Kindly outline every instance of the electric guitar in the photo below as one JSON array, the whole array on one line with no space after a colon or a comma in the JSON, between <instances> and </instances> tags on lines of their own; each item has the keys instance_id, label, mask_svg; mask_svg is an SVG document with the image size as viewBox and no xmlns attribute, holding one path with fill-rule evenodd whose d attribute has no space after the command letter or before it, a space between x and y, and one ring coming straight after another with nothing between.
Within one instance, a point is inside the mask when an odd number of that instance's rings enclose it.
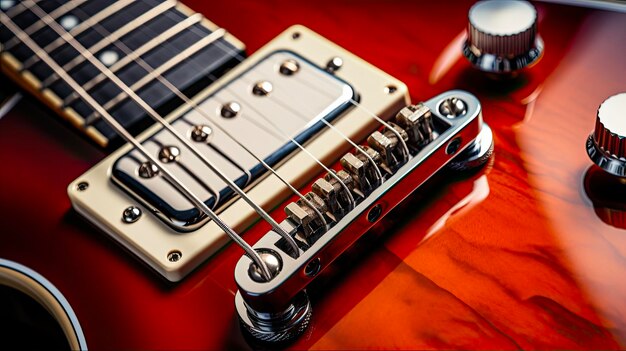
<instances>
[{"instance_id":1,"label":"electric guitar","mask_svg":"<svg viewBox=\"0 0 626 351\"><path fill-rule=\"evenodd\" d=\"M381 349L620 349L626 347L626 62L626 8L618 1L581 2L576 5L554 2L318 2L208 2L190 0L22 1L1 0L0 211L0 340L9 346L25 348L120 349Z\"/></svg>"}]
</instances>

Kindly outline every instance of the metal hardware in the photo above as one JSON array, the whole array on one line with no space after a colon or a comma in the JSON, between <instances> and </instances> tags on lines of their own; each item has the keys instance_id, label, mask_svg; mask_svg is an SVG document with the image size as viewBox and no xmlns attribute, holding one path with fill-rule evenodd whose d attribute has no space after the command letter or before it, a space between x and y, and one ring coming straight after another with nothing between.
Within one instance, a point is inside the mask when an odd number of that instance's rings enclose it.
<instances>
[{"instance_id":1,"label":"metal hardware","mask_svg":"<svg viewBox=\"0 0 626 351\"><path fill-rule=\"evenodd\" d=\"M129 206L123 211L122 216L122 220L126 223L133 223L135 222L141 217L142 213L141 209L135 206Z\"/></svg>"},{"instance_id":2,"label":"metal hardware","mask_svg":"<svg viewBox=\"0 0 626 351\"><path fill-rule=\"evenodd\" d=\"M271 250L258 250L260 256L263 261L266 264L272 278L279 273L282 266L279 256ZM267 281L263 275L263 273L259 267L253 261L249 267L248 272L252 280L259 282L263 282Z\"/></svg>"},{"instance_id":3,"label":"metal hardware","mask_svg":"<svg viewBox=\"0 0 626 351\"><path fill-rule=\"evenodd\" d=\"M463 47L463 53L473 66L488 73L505 74L515 73L525 67L535 64L543 54L543 42L537 32L537 12L533 5L526 1L516 1L488 0L476 2L469 11L469 23L468 38Z\"/></svg>"},{"instance_id":4,"label":"metal hardware","mask_svg":"<svg viewBox=\"0 0 626 351\"><path fill-rule=\"evenodd\" d=\"M380 204L376 204L368 213L367 216L367 220L372 223L376 222L380 217L380 216L382 213L382 207Z\"/></svg>"},{"instance_id":5,"label":"metal hardware","mask_svg":"<svg viewBox=\"0 0 626 351\"><path fill-rule=\"evenodd\" d=\"M344 63L342 58L337 56L332 58L327 62L326 69L329 73L334 73L341 69Z\"/></svg>"},{"instance_id":6,"label":"metal hardware","mask_svg":"<svg viewBox=\"0 0 626 351\"><path fill-rule=\"evenodd\" d=\"M257 341L268 343L286 343L296 338L304 333L309 325L312 314L311 304L307 294L304 292L293 298L291 303L283 310L278 312L268 313L259 312L245 302L239 290L235 297L235 304L240 320L243 331Z\"/></svg>"},{"instance_id":7,"label":"metal hardware","mask_svg":"<svg viewBox=\"0 0 626 351\"><path fill-rule=\"evenodd\" d=\"M455 171L464 171L478 168L484 165L491 157L494 151L494 142L492 130L486 123L483 123L481 131L476 139L464 150L460 153L448 164L448 168Z\"/></svg>"},{"instance_id":8,"label":"metal hardware","mask_svg":"<svg viewBox=\"0 0 626 351\"><path fill-rule=\"evenodd\" d=\"M90 183L82 181L84 182L79 182L76 186L76 190L79 190L77 191L82 192L88 189Z\"/></svg>"},{"instance_id":9,"label":"metal hardware","mask_svg":"<svg viewBox=\"0 0 626 351\"><path fill-rule=\"evenodd\" d=\"M180 150L179 148L175 146L169 145L170 146L165 146L160 149L158 156L161 162L166 163L176 162L180 156Z\"/></svg>"},{"instance_id":10,"label":"metal hardware","mask_svg":"<svg viewBox=\"0 0 626 351\"><path fill-rule=\"evenodd\" d=\"M279 70L280 73L287 76L290 76L294 74L299 71L300 67L299 63L295 60L291 59L287 59L289 60L286 60L280 65Z\"/></svg>"},{"instance_id":11,"label":"metal hardware","mask_svg":"<svg viewBox=\"0 0 626 351\"><path fill-rule=\"evenodd\" d=\"M178 110L168 118L176 129L190 141L189 130L196 124L210 124L214 132L209 144L195 144L201 149L211 154L211 158L223 162L221 156L210 149L216 147L243 169L259 169L257 160L243 158L248 154L236 144L223 143L227 136L215 129L214 123L218 122L264 161L270 156L280 160L280 164L272 164L287 181L294 184L312 177L310 170L319 166L304 153L286 149L289 158L281 158L280 147L284 145L286 138L260 138L268 125L249 124L256 114L267 116L284 130L287 125L293 125L300 133L307 125L315 126L306 133L316 133L314 138L302 139L308 149L314 147L316 157L324 160L337 159L343 155L340 149L345 143L335 132L324 127L317 128L320 117L330 122L334 116L340 116L342 131L352 139L371 127L371 119L363 116L362 108L349 108L349 98L355 94L351 87L358 88L358 94L370 97L359 104L376 115L388 116L405 106L408 96L407 88L402 82L377 69L304 27L294 26L231 70L217 83L197 94L193 100L199 108L216 117L212 120L192 111ZM106 234L126 248L130 255L149 266L169 281L180 281L229 242L228 236L212 221L197 214L187 222L162 211L152 199L156 198L175 205L177 211L193 208L185 198L180 196L161 176L146 180L137 175L137 168L145 159L129 145L125 145L71 183L68 192L74 208L91 222L104 230ZM194 174L202 174L201 180L216 192L224 189L213 174L180 144L168 137L159 126L153 126L140 136L140 141L154 156L158 155L160 145L174 145L182 149L184 164L170 168L178 177L187 177L185 167ZM254 185L248 190L264 208L272 208L280 204L290 192L272 176L251 179ZM220 201L219 205L220 217L229 218L231 225L238 233L250 227L257 218L255 212L240 199ZM275 113L270 100L278 99L290 108L300 106L299 101L312 101L307 107L320 106L319 110L307 110L305 115L311 119L297 124L292 113ZM150 209L153 215L145 215L133 225L127 225L120 220L120 210L129 204L131 196L134 201L139 201L143 211ZM328 58L339 55L351 69L342 72L343 82L323 71ZM265 102L250 93L251 85L260 80L271 80L275 89ZM242 110L236 118L223 121L219 114L222 104L234 100L241 104ZM301 71L290 77L281 76L277 69L280 63L290 58L298 60ZM207 204L212 195L192 180L190 187ZM167 253L174 248L183 252L183 258L174 265L167 260ZM385 95L382 88L389 83L398 87L398 91L392 95ZM89 191L79 192L76 187L80 181L89 181ZM244 174L239 170L231 176L236 179ZM301 34L297 41L292 38L294 31ZM327 94L317 94L322 86ZM141 193L140 189L148 189L151 194ZM306 85L297 81L306 78ZM248 105L252 105L257 111L249 110ZM289 132L289 136L296 137L296 132ZM337 172L338 177L346 172ZM183 234L191 231L192 235Z\"/></svg>"},{"instance_id":12,"label":"metal hardware","mask_svg":"<svg viewBox=\"0 0 626 351\"><path fill-rule=\"evenodd\" d=\"M394 85L387 85L386 87L385 85L384 92L387 94L392 94L397 91L397 87Z\"/></svg>"},{"instance_id":13,"label":"metal hardware","mask_svg":"<svg viewBox=\"0 0 626 351\"><path fill-rule=\"evenodd\" d=\"M447 155L452 155L456 153L459 149L462 141L461 138L456 138L452 140L451 140L446 147L445 151Z\"/></svg>"},{"instance_id":14,"label":"metal hardware","mask_svg":"<svg viewBox=\"0 0 626 351\"><path fill-rule=\"evenodd\" d=\"M197 125L192 128L191 133L191 139L197 142L207 142L207 141L212 134L212 130L209 126L205 125Z\"/></svg>"},{"instance_id":15,"label":"metal hardware","mask_svg":"<svg viewBox=\"0 0 626 351\"><path fill-rule=\"evenodd\" d=\"M177 262L182 258L182 254L181 251L177 250L173 250L168 253L167 258L168 261L173 263Z\"/></svg>"},{"instance_id":16,"label":"metal hardware","mask_svg":"<svg viewBox=\"0 0 626 351\"><path fill-rule=\"evenodd\" d=\"M409 145L416 145L419 147L433 140L434 136L432 126L432 114L429 108L422 104L415 105L411 105L404 108L396 115L396 120L400 127L402 127L407 133Z\"/></svg>"},{"instance_id":17,"label":"metal hardware","mask_svg":"<svg viewBox=\"0 0 626 351\"><path fill-rule=\"evenodd\" d=\"M597 113L595 129L588 138L586 144L586 148L589 156L594 163L607 172L618 177L626 177L626 93L620 93L610 97L603 102L598 109Z\"/></svg>"},{"instance_id":18,"label":"metal hardware","mask_svg":"<svg viewBox=\"0 0 626 351\"><path fill-rule=\"evenodd\" d=\"M451 97L453 98L446 99L441 102L438 109L439 113L440 113L447 118L453 119L466 114L467 112L467 108L466 103L462 100L456 97Z\"/></svg>"},{"instance_id":19,"label":"metal hardware","mask_svg":"<svg viewBox=\"0 0 626 351\"><path fill-rule=\"evenodd\" d=\"M147 161L141 164L138 169L138 174L141 178L145 178L148 179L153 177L159 173L159 170L157 166L151 162Z\"/></svg>"},{"instance_id":20,"label":"metal hardware","mask_svg":"<svg viewBox=\"0 0 626 351\"><path fill-rule=\"evenodd\" d=\"M261 81L256 83L253 87L252 91L254 95L261 96L265 96L269 95L272 91L273 90L273 86L270 82L266 81Z\"/></svg>"},{"instance_id":21,"label":"metal hardware","mask_svg":"<svg viewBox=\"0 0 626 351\"><path fill-rule=\"evenodd\" d=\"M253 246L258 250L272 250L279 255L282 265L280 272L269 281L259 282L249 278L248 269L252 261L244 255L238 262L235 271L235 278L239 288L236 299L237 309L245 330L253 330L252 335L261 340L271 339L277 335L276 331L280 330L282 334L299 334L301 325L294 325L292 317L281 321L276 315L291 309L312 279L327 267L345 250L350 246L379 219L405 198L408 189L414 189L422 184L454 158L445 151L454 140L456 152L466 149L478 136L481 129L482 119L480 103L473 95L463 91L449 91L399 114L397 121L402 118L417 123L430 112L432 135L427 136L431 141L422 145L412 144L415 153L409 156L408 161L387 175L381 184L372 184L366 169L366 158L361 159L350 153L344 156L341 163L345 170L336 172L356 196L357 202L355 207L332 223L329 230L306 234L304 224L310 225L313 214L300 204L289 204L285 210L300 219L292 222L296 226L297 234L307 238L301 257L294 258L284 253L277 244L281 238L271 230ZM466 112L453 120L439 113L438 105L453 98L465 101ZM317 196L326 203L326 213L332 213L335 209L330 201L334 199L327 184L318 180L314 183ZM311 262L318 262L320 267L311 266ZM331 179L326 174L325 181L331 184ZM410 141L409 132L405 132L406 139ZM292 221L292 216L288 215L287 221ZM250 318L261 315L266 318ZM377 133L384 135L384 129ZM414 113L416 118L408 118ZM272 327L266 328L269 323Z\"/></svg>"},{"instance_id":22,"label":"metal hardware","mask_svg":"<svg viewBox=\"0 0 626 351\"><path fill-rule=\"evenodd\" d=\"M285 144L290 136L303 143L323 127L319 120L331 121L340 113L348 109L349 100L355 94L349 85L292 53L280 51L265 55L260 62L238 75L215 92L199 100L197 108L208 112L203 115L191 109L172 122L172 126L181 132L190 140L196 140L195 146L242 187L255 182L266 172L259 160L267 160L268 167L273 167L297 147L292 143ZM144 158L136 154L127 154L116 161L111 173L115 182L143 202L146 208L155 209L154 214L176 230L188 232L197 229L208 222L208 218L200 214L164 179L146 179L137 175L137 169ZM189 187L213 208L217 209L231 199L234 193L222 180L183 145L176 140L166 131L159 131L147 139L146 146L153 154L158 154L161 145L176 146L184 156L184 164L174 169L174 174L185 179L191 175ZM247 92L250 82L258 82L271 75L279 76L277 66L288 60L299 61L300 73L290 77L279 78L274 85L275 90L265 103L260 104L257 98ZM306 109L308 115L297 118L289 111L299 108L301 101L308 101L312 107ZM272 126L263 126L262 119L266 118L283 129L286 135L272 134ZM204 125L212 129L205 142L201 141L208 130ZM319 86L324 86L327 94L318 94ZM220 115L227 116L228 120L222 120ZM276 107L281 104L285 109Z\"/></svg>"},{"instance_id":23,"label":"metal hardware","mask_svg":"<svg viewBox=\"0 0 626 351\"><path fill-rule=\"evenodd\" d=\"M232 118L238 115L238 114L241 110L241 107L239 103L232 101L223 105L220 111L220 115L225 118Z\"/></svg>"}]
</instances>

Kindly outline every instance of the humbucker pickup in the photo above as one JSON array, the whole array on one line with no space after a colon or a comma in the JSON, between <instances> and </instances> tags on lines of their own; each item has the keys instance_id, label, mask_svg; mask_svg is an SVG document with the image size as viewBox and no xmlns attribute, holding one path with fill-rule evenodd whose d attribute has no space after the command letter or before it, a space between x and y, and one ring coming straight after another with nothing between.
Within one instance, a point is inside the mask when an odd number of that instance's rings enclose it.
<instances>
[{"instance_id":1,"label":"humbucker pickup","mask_svg":"<svg viewBox=\"0 0 626 351\"><path fill-rule=\"evenodd\" d=\"M320 165L331 165L354 146L345 140L361 140L381 124L376 118L389 118L409 103L408 91L403 83L302 26L293 26L236 66L208 88L194 96L192 102L201 112L182 106L165 118L177 131L227 173L229 178L237 181L249 198L264 209L275 208L294 193L284 182L299 190L324 170ZM69 185L68 191L73 207L155 270L171 281L178 281L229 242L228 236L214 221L205 219L165 183L157 168L145 163L130 144L122 147ZM221 220L239 233L260 219L256 211L239 196L231 196L230 190L182 146L155 125L136 138L165 167L172 171L214 208ZM284 181L258 167L260 159L270 165ZM227 141L224 130L238 139L235 143ZM240 146L244 145L259 158L251 158ZM127 220L126 214L133 214L133 220Z\"/></svg>"},{"instance_id":2,"label":"humbucker pickup","mask_svg":"<svg viewBox=\"0 0 626 351\"><path fill-rule=\"evenodd\" d=\"M320 119L330 122L351 106L351 101L356 98L354 89L341 79L291 52L279 51L267 56L234 79L226 83L199 103L197 107L206 112L201 114L196 108L191 108L171 122L174 127L191 140L231 179L242 188L252 185L267 171L255 156L273 168L298 148L290 139L302 144L325 126ZM192 231L209 219L154 170L152 165L136 150L132 150L117 160L112 169L113 180L148 205L157 209L155 213L169 225L180 231ZM233 196L233 190L167 131L162 130L143 141L145 147L159 157L161 161L173 165L173 173L180 179L196 194L202 197L209 207L216 209L225 204Z\"/></svg>"}]
</instances>

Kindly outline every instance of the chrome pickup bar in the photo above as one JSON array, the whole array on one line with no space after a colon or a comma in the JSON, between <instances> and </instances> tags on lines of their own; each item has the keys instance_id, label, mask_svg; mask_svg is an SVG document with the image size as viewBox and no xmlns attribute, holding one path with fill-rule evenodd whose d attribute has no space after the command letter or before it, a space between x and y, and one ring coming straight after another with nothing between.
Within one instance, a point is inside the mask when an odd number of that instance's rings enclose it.
<instances>
[{"instance_id":1,"label":"chrome pickup bar","mask_svg":"<svg viewBox=\"0 0 626 351\"><path fill-rule=\"evenodd\" d=\"M242 256L235 269L235 278L239 288L236 298L236 305L244 330L257 339L264 341L285 341L295 337L305 329L311 316L311 308L305 290L309 283L385 215L443 167L452 162L457 164L455 168L467 158L476 165L476 156L485 161L493 150L490 128L482 123L481 106L476 97L464 91L454 90L442 94L418 105L403 109L396 118L396 123L401 124L400 119L412 111L413 115L428 115L432 129L430 137L423 140L417 148L414 144L406 162L395 169L386 169L383 182L364 194L353 191L357 204L340 219L336 219L330 229L314 236L307 235L303 222L294 221L294 215L286 208L289 217L280 224L302 244L303 253L297 259L287 254L277 233L270 231L253 246L273 270L274 277L269 281L259 278L256 267L248 257ZM483 153L479 156L476 150L488 150L488 156ZM368 140L371 147L376 144L376 140Z\"/></svg>"}]
</instances>

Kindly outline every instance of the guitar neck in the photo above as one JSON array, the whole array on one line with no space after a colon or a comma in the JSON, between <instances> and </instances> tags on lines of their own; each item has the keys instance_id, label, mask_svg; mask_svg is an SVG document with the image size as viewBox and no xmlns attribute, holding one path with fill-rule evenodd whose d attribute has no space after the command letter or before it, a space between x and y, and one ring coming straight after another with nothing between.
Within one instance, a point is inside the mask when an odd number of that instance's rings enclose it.
<instances>
[{"instance_id":1,"label":"guitar neck","mask_svg":"<svg viewBox=\"0 0 626 351\"><path fill-rule=\"evenodd\" d=\"M245 46L230 34L180 3L167 0L112 0L94 1L74 0L76 1L12 2L3 3L2 15L9 17L96 100L103 106L128 130L135 134L145 129L151 121L144 111L131 102L126 94L86 59L85 54L92 54L160 114L167 114L182 103L173 91L160 82L158 77L162 76L179 90L189 96L204 88L241 60ZM3 29L0 33L1 48L0 63L3 71L12 79L102 146L116 145L121 141L112 128L89 106L49 67L9 31ZM67 42L72 37L88 51L79 52ZM67 32L61 35L48 24L54 20Z\"/></svg>"}]
</instances>

